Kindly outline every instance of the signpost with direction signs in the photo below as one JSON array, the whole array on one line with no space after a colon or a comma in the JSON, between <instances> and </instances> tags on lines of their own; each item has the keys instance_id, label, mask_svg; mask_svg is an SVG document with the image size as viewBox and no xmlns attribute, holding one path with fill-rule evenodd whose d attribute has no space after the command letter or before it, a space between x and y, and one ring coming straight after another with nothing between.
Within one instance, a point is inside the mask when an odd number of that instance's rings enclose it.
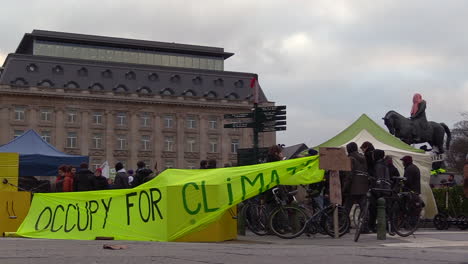
<instances>
[{"instance_id":1,"label":"signpost with direction signs","mask_svg":"<svg viewBox=\"0 0 468 264\"><path fill-rule=\"evenodd\" d=\"M258 107L258 103L255 103L251 113L224 114L224 119L243 119L249 118L253 119L252 122L240 122L228 124L224 124L224 128L254 128L254 153L257 160L258 154L258 133L267 132L286 131L286 106L274 106Z\"/></svg>"}]
</instances>

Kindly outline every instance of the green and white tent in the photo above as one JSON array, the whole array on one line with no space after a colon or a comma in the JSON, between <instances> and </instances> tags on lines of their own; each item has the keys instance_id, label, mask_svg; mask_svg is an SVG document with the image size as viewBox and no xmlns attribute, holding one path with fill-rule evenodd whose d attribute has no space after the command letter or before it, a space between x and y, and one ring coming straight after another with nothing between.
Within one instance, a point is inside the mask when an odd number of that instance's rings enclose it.
<instances>
[{"instance_id":1,"label":"green and white tent","mask_svg":"<svg viewBox=\"0 0 468 264\"><path fill-rule=\"evenodd\" d=\"M423 150L417 149L405 143L392 135L367 116L363 114L352 124L334 137L316 147L343 147L352 142L356 142L359 147L363 142L368 141L372 143L376 149L384 150L386 155L391 156L394 164L402 176L404 169L400 159L407 155L412 156L413 162L421 171L421 195L426 205L424 212L424 218L433 218L437 213L437 209L434 197L431 189L429 185L432 162L431 154L427 153Z\"/></svg>"}]
</instances>

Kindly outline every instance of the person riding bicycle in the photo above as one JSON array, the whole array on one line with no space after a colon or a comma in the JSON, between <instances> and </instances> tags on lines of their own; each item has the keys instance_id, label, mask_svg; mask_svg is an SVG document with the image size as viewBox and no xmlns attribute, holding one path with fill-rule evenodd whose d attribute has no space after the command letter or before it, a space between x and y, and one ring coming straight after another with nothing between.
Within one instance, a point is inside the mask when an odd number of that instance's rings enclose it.
<instances>
[{"instance_id":1,"label":"person riding bicycle","mask_svg":"<svg viewBox=\"0 0 468 264\"><path fill-rule=\"evenodd\" d=\"M413 160L411 156L403 156L405 157L401 158L404 168L404 177L406 178L405 187L408 191L411 191L417 194L421 194L421 188L420 179L421 177L419 168L415 165L413 164Z\"/></svg>"}]
</instances>

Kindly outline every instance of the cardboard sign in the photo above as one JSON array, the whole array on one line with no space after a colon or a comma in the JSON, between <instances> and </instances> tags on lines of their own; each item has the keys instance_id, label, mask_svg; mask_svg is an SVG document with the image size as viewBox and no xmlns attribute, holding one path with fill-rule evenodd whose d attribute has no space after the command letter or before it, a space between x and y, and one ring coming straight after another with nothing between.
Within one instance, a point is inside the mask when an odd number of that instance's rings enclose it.
<instances>
[{"instance_id":1,"label":"cardboard sign","mask_svg":"<svg viewBox=\"0 0 468 264\"><path fill-rule=\"evenodd\" d=\"M339 174L339 171L330 171L330 178L329 176L330 182L330 202L333 204L337 204L341 205L342 204L342 200L341 185Z\"/></svg>"},{"instance_id":2,"label":"cardboard sign","mask_svg":"<svg viewBox=\"0 0 468 264\"><path fill-rule=\"evenodd\" d=\"M328 170L333 171L351 171L351 162L349 158L346 153L345 149L343 148L319 147L320 163L320 169Z\"/></svg>"}]
</instances>

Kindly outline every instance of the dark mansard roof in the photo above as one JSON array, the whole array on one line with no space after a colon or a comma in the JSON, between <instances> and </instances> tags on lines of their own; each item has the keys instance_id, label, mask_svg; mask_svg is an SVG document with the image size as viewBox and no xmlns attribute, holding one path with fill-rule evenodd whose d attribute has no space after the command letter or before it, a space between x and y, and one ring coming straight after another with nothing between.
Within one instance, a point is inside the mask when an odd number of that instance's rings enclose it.
<instances>
[{"instance_id":1,"label":"dark mansard roof","mask_svg":"<svg viewBox=\"0 0 468 264\"><path fill-rule=\"evenodd\" d=\"M252 93L250 86L250 81L256 74L249 73L234 72L183 68L98 61L17 54L9 54L4 65L4 70L0 77L0 84L24 86L32 86L71 89L99 91L109 91L129 93L140 93L173 96L184 96L205 97L215 99L225 99L242 100L251 99ZM263 92L260 91L260 102L268 101Z\"/></svg>"}]
</instances>

